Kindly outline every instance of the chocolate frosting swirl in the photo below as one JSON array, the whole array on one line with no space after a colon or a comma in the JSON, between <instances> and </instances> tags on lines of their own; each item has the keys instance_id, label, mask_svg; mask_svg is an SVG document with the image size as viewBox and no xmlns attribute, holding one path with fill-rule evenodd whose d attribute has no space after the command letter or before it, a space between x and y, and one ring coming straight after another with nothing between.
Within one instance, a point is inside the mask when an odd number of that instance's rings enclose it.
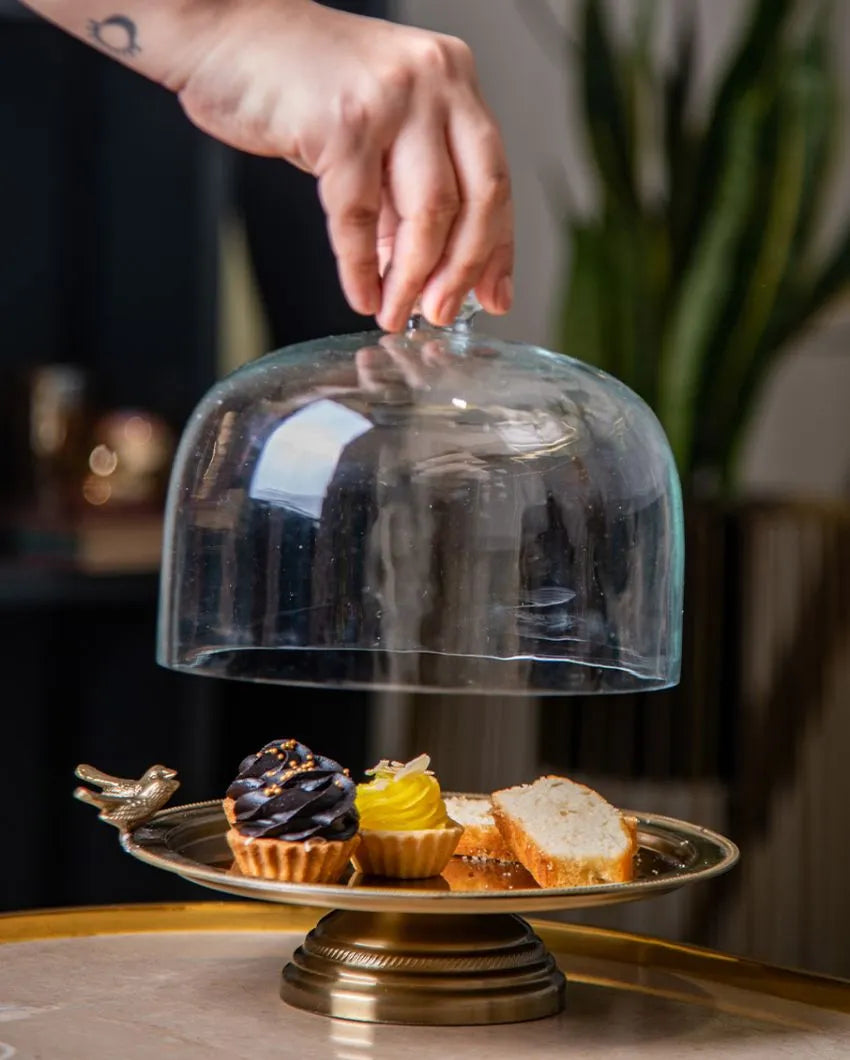
<instances>
[{"instance_id":1,"label":"chocolate frosting swirl","mask_svg":"<svg viewBox=\"0 0 850 1060\"><path fill-rule=\"evenodd\" d=\"M356 787L346 771L333 759L314 754L310 749L294 740L276 740L244 759L233 782L227 789L227 796L235 801L236 828L244 835L257 838L277 838L289 841L300 841L313 837L345 841L356 833L360 821L355 804Z\"/></svg>"}]
</instances>

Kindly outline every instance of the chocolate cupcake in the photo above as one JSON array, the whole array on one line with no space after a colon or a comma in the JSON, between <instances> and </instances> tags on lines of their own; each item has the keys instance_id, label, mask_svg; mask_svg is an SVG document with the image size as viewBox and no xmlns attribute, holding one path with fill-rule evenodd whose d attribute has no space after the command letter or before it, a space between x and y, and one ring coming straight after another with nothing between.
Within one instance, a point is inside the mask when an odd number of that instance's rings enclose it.
<instances>
[{"instance_id":1,"label":"chocolate cupcake","mask_svg":"<svg viewBox=\"0 0 850 1060\"><path fill-rule=\"evenodd\" d=\"M247 756L239 765L236 777L227 790L222 806L228 821L233 826L236 821L235 803L242 796L277 784L292 771L302 769L309 763L312 767L332 773L342 773L348 777L348 770L344 769L334 760L314 753L306 746L293 739L271 741L258 752Z\"/></svg>"},{"instance_id":2,"label":"chocolate cupcake","mask_svg":"<svg viewBox=\"0 0 850 1060\"><path fill-rule=\"evenodd\" d=\"M294 882L334 882L340 878L359 843L358 829L359 819L355 804L355 786L348 774L336 761L320 755L294 740L277 740L242 761L236 778L227 790L224 808L231 826L227 838L238 868L244 875Z\"/></svg>"}]
</instances>

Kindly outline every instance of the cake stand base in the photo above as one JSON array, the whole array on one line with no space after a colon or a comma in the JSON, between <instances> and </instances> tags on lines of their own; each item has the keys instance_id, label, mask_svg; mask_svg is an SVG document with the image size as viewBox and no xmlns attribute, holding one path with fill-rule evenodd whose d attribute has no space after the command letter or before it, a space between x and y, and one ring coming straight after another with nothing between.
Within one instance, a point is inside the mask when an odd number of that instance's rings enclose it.
<instances>
[{"instance_id":1,"label":"cake stand base","mask_svg":"<svg viewBox=\"0 0 850 1060\"><path fill-rule=\"evenodd\" d=\"M281 998L290 1005L323 1015L365 1022L429 1025L469 1025L506 1023L537 1019L556 1014L564 1007L565 981L554 960L526 921L514 914L410 914L337 910L325 916L306 938L282 973Z\"/></svg>"}]
</instances>

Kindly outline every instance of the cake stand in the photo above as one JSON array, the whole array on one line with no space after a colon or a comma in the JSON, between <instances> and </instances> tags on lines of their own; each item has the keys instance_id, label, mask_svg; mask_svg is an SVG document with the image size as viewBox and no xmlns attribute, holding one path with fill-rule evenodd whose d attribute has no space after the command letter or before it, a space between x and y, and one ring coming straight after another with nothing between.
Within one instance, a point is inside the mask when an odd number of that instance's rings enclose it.
<instances>
[{"instance_id":1,"label":"cake stand","mask_svg":"<svg viewBox=\"0 0 850 1060\"><path fill-rule=\"evenodd\" d=\"M225 836L228 826L219 800L163 809L144 823L120 833L123 849L143 861L209 888L246 898L332 909L306 937L282 972L281 997L290 1005L332 1017L359 1021L429 1025L493 1024L535 1019L555 1014L565 1006L565 980L549 951L522 916L644 899L708 879L728 870L739 858L734 843L707 829L662 815L627 812L636 819L639 848L633 882L558 889L539 888L521 866L454 858L441 877L414 881L387 881L353 874L334 885L288 883L245 877L235 870Z\"/></svg>"}]
</instances>

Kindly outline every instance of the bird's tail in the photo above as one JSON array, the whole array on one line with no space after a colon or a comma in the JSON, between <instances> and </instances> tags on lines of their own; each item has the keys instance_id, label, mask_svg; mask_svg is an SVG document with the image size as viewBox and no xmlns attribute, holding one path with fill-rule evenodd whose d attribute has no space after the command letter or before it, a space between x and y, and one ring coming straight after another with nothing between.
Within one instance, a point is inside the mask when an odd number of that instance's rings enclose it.
<instances>
[{"instance_id":1,"label":"bird's tail","mask_svg":"<svg viewBox=\"0 0 850 1060\"><path fill-rule=\"evenodd\" d=\"M126 783L122 779L102 772L87 764L79 764L75 770L75 775L80 779L103 788Z\"/></svg>"},{"instance_id":2,"label":"bird's tail","mask_svg":"<svg viewBox=\"0 0 850 1060\"><path fill-rule=\"evenodd\" d=\"M102 805L98 798L97 794L82 786L78 786L73 793L74 797L82 801L99 809L102 809Z\"/></svg>"}]
</instances>

